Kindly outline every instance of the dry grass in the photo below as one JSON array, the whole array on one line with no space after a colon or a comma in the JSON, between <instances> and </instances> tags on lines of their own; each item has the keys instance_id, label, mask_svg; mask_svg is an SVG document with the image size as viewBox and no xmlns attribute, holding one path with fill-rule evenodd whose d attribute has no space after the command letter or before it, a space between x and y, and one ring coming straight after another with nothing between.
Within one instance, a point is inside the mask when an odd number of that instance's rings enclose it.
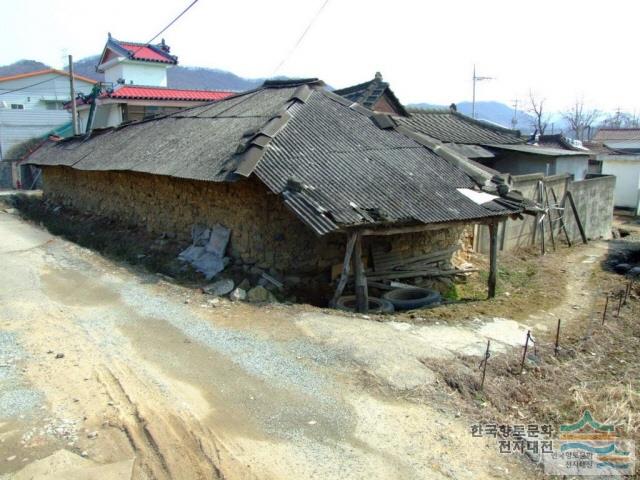
<instances>
[{"instance_id":1,"label":"dry grass","mask_svg":"<svg viewBox=\"0 0 640 480\"><path fill-rule=\"evenodd\" d=\"M509 424L535 422L557 425L576 421L587 408L601 422L615 424L620 435L635 440L640 446L640 375L637 370L640 362L640 283L637 283L628 303L622 308L619 319L615 315L616 308L610 309L606 324L602 327L600 318L575 322L562 331L560 353L554 356L554 334L539 338L537 347L529 349L523 374L521 370L522 348L490 358L484 388L480 389L481 371L476 357L461 357L458 362L424 362L427 366L437 372L441 380L447 387L445 394L448 398L455 392L456 407L475 419ZM621 277L600 271L592 280L594 286L605 286L615 291L621 284Z\"/></svg>"}]
</instances>

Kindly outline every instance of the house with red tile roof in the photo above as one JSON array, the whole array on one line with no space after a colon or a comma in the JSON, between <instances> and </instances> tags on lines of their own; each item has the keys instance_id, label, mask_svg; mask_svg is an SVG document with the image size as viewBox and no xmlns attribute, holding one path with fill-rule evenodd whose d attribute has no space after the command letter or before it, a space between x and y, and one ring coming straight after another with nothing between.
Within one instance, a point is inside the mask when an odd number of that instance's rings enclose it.
<instances>
[{"instance_id":1,"label":"house with red tile roof","mask_svg":"<svg viewBox=\"0 0 640 480\"><path fill-rule=\"evenodd\" d=\"M104 74L105 80L99 92L95 92L91 95L80 96L77 103L82 132L95 128L104 128L151 117L155 115L169 113L180 109L223 99L231 96L235 92L225 91L169 88L167 84L167 70L178 64L178 58L170 53L170 48L163 39L159 44L147 44L116 40L110 33L95 70ZM91 106L95 103L93 115Z\"/></svg>"}]
</instances>

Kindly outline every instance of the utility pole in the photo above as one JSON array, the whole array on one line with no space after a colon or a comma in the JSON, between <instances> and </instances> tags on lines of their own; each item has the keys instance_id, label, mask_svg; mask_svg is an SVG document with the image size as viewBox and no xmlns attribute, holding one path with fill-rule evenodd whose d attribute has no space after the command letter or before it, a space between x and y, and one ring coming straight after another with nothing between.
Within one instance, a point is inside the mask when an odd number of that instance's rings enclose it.
<instances>
[{"instance_id":1,"label":"utility pole","mask_svg":"<svg viewBox=\"0 0 640 480\"><path fill-rule=\"evenodd\" d=\"M518 103L518 99L515 99L513 105L514 109L513 112L513 116L511 121L511 125L513 130L516 130L517 122L517 113Z\"/></svg>"},{"instance_id":2,"label":"utility pole","mask_svg":"<svg viewBox=\"0 0 640 480\"><path fill-rule=\"evenodd\" d=\"M493 77L489 77L479 76L476 75L476 67L474 63L473 70L473 81L472 104L472 118L475 118L475 112L476 90L476 82L481 81L494 79Z\"/></svg>"},{"instance_id":3,"label":"utility pole","mask_svg":"<svg viewBox=\"0 0 640 480\"><path fill-rule=\"evenodd\" d=\"M73 59L72 55L68 55L69 69L70 93L71 100L73 129L74 135L79 135L78 119L75 90L74 79L73 63Z\"/></svg>"}]
</instances>

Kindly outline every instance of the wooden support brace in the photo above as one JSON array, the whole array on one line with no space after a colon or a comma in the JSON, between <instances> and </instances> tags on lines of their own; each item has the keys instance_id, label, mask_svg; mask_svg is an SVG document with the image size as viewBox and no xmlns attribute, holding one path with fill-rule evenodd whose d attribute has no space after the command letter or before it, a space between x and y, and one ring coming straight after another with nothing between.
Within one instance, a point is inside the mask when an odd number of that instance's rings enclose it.
<instances>
[{"instance_id":1,"label":"wooden support brace","mask_svg":"<svg viewBox=\"0 0 640 480\"><path fill-rule=\"evenodd\" d=\"M349 234L346 246L345 254L342 271L340 277L336 290L332 299L330 302L330 307L335 307L337 301L342 294L347 283L350 269L351 259L356 241L357 235L356 231Z\"/></svg>"},{"instance_id":2,"label":"wooden support brace","mask_svg":"<svg viewBox=\"0 0 640 480\"><path fill-rule=\"evenodd\" d=\"M489 225L490 249L490 267L488 281L488 298L494 298L496 293L497 271L498 240L498 223L493 223Z\"/></svg>"},{"instance_id":3,"label":"wooden support brace","mask_svg":"<svg viewBox=\"0 0 640 480\"><path fill-rule=\"evenodd\" d=\"M360 233L357 233L355 241L353 259L354 267L355 283L356 301L357 311L360 313L368 313L368 305L369 303L367 281L362 258L362 237Z\"/></svg>"},{"instance_id":4,"label":"wooden support brace","mask_svg":"<svg viewBox=\"0 0 640 480\"><path fill-rule=\"evenodd\" d=\"M588 243L587 237L585 232L574 201L571 191L566 191L566 195L569 200L576 222L581 236L584 244Z\"/></svg>"}]
</instances>

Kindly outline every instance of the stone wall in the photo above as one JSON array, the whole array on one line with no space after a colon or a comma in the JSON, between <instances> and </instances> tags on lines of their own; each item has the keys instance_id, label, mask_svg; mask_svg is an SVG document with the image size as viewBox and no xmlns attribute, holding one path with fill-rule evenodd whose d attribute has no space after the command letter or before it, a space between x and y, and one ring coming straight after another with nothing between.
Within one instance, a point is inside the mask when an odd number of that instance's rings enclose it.
<instances>
[{"instance_id":1,"label":"stone wall","mask_svg":"<svg viewBox=\"0 0 640 480\"><path fill-rule=\"evenodd\" d=\"M256 264L262 268L274 268L283 273L313 273L328 272L343 261L346 237L341 234L330 234L319 238L287 208L277 195L272 194L264 185L254 178L233 183L216 183L130 172L101 172L81 171L65 167L43 167L44 196L46 200L128 223L143 226L152 233L174 233L181 240L188 241L192 224L211 225L219 222L232 230L227 254L248 264ZM410 256L445 248L460 242L462 227L421 233L380 237L366 237L363 246L366 253L372 242L383 242L388 250L401 251Z\"/></svg>"}]
</instances>

